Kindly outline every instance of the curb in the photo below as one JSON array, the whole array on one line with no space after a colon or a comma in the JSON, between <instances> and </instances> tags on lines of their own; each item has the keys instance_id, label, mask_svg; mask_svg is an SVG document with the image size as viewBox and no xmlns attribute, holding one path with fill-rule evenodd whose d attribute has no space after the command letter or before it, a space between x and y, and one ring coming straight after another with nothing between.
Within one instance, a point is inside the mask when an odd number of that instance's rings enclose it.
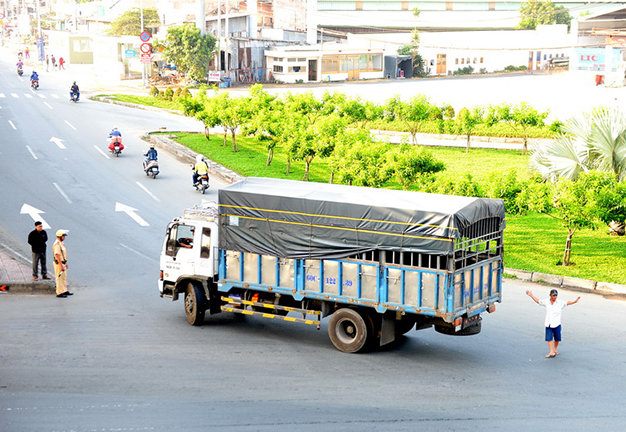
<instances>
[{"instance_id":1,"label":"curb","mask_svg":"<svg viewBox=\"0 0 626 432\"><path fill-rule=\"evenodd\" d=\"M3 292L7 294L56 294L56 289L55 285L50 283L44 282L34 282L30 283L24 282L4 282L0 283L0 287L4 286Z\"/></svg>"},{"instance_id":2,"label":"curb","mask_svg":"<svg viewBox=\"0 0 626 432\"><path fill-rule=\"evenodd\" d=\"M571 288L592 293L603 294L622 295L626 295L626 285L606 282L600 282L592 280L566 276L555 275L538 272L508 268L504 267L504 275L513 276L520 280L525 281L544 284L561 288Z\"/></svg>"}]
</instances>

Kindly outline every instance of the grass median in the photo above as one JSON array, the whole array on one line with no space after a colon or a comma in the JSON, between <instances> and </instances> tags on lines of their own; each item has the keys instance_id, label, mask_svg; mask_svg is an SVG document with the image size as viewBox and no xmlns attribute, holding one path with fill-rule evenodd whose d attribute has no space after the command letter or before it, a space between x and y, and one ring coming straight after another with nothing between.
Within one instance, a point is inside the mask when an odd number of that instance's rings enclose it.
<instances>
[{"instance_id":1,"label":"grass median","mask_svg":"<svg viewBox=\"0 0 626 432\"><path fill-rule=\"evenodd\" d=\"M555 218L542 214L530 214L522 216L507 216L507 228L505 232L505 266L525 270L562 275L606 282L626 284L626 237L608 236L606 226L597 230L582 230L573 237L572 260L576 265L565 267L559 265L565 245L566 231ZM234 154L229 136L224 147L222 135L212 135L209 141L203 135L180 133L175 135L178 142L205 155L210 159L245 176L253 176L302 180L305 164L292 160L290 174L285 173L286 157L277 151L271 166L266 166L267 150L253 138L237 137L239 151ZM430 149L436 158L446 162L447 170L437 175L448 176L459 176L468 173L478 178L485 178L494 172L508 172L514 169L521 175L530 175L527 157L515 151L482 149L472 149L468 155L464 149L435 147ZM317 182L328 182L330 171L325 159L318 159L311 164L310 180Z\"/></svg>"}]
</instances>

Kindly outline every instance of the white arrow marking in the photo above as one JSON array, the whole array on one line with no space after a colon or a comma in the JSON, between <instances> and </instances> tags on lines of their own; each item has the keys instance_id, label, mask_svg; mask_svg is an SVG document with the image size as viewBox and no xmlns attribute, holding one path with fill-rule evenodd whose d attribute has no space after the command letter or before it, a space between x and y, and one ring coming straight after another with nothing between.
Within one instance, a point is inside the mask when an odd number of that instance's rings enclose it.
<instances>
[{"instance_id":1,"label":"white arrow marking","mask_svg":"<svg viewBox=\"0 0 626 432\"><path fill-rule=\"evenodd\" d=\"M29 205L25 203L24 203L22 207L21 206L20 214L29 214L34 221L41 221L44 229L50 229L50 227L48 223L42 218L41 218L40 214L45 213L45 211L40 210Z\"/></svg>"},{"instance_id":2,"label":"white arrow marking","mask_svg":"<svg viewBox=\"0 0 626 432\"><path fill-rule=\"evenodd\" d=\"M115 206L115 211L118 212L124 212L128 214L131 218L141 226L149 226L149 224L143 219L140 216L135 213L138 210L134 208L123 204L116 201Z\"/></svg>"},{"instance_id":3,"label":"white arrow marking","mask_svg":"<svg viewBox=\"0 0 626 432\"><path fill-rule=\"evenodd\" d=\"M63 140L55 137L51 137L49 141L54 143L61 149L66 149L66 147L62 144Z\"/></svg>"}]
</instances>

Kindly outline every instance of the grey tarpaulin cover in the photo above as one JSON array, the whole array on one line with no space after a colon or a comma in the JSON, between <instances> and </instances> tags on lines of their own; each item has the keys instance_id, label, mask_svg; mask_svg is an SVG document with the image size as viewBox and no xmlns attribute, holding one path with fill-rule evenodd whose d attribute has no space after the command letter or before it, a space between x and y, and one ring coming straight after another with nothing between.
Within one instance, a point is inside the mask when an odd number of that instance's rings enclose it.
<instances>
[{"instance_id":1,"label":"grey tarpaulin cover","mask_svg":"<svg viewBox=\"0 0 626 432\"><path fill-rule=\"evenodd\" d=\"M475 222L488 218L495 218L496 231L504 228L504 204L502 200L444 195L404 191L251 177L220 189L218 193L220 234L219 247L223 249L264 254L288 258L341 258L377 249L445 255L453 254L454 239L466 236L465 231Z\"/></svg>"}]
</instances>

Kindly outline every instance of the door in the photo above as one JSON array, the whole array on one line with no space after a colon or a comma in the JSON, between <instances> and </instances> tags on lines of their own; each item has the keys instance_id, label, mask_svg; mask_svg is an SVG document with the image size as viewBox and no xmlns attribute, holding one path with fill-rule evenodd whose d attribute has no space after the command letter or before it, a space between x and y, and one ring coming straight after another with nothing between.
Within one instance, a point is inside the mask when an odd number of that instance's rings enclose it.
<instances>
[{"instance_id":1,"label":"door","mask_svg":"<svg viewBox=\"0 0 626 432\"><path fill-rule=\"evenodd\" d=\"M170 227L166 240L165 251L165 255L161 264L164 271L166 280L171 281L175 281L182 275L187 275L195 273L194 239L195 227L191 225L179 224L175 224ZM199 251L200 247L195 249Z\"/></svg>"},{"instance_id":2,"label":"door","mask_svg":"<svg viewBox=\"0 0 626 432\"><path fill-rule=\"evenodd\" d=\"M352 57L348 57L348 79L352 80L356 80L359 79L359 57L357 56L350 56Z\"/></svg>"},{"instance_id":3,"label":"door","mask_svg":"<svg viewBox=\"0 0 626 432\"><path fill-rule=\"evenodd\" d=\"M447 73L447 69L446 54L437 54L437 59L436 74L439 75L446 75Z\"/></svg>"},{"instance_id":4,"label":"door","mask_svg":"<svg viewBox=\"0 0 626 432\"><path fill-rule=\"evenodd\" d=\"M199 258L196 263L196 274L210 277L214 275L216 248L214 249L211 234L211 228L207 227L202 227L199 242Z\"/></svg>"},{"instance_id":5,"label":"door","mask_svg":"<svg viewBox=\"0 0 626 432\"><path fill-rule=\"evenodd\" d=\"M317 60L308 60L308 80L311 81L316 81L318 80L317 75Z\"/></svg>"},{"instance_id":6,"label":"door","mask_svg":"<svg viewBox=\"0 0 626 432\"><path fill-rule=\"evenodd\" d=\"M534 57L534 53L533 51L529 51L528 64L528 70L531 71L534 69L533 64Z\"/></svg>"}]
</instances>

